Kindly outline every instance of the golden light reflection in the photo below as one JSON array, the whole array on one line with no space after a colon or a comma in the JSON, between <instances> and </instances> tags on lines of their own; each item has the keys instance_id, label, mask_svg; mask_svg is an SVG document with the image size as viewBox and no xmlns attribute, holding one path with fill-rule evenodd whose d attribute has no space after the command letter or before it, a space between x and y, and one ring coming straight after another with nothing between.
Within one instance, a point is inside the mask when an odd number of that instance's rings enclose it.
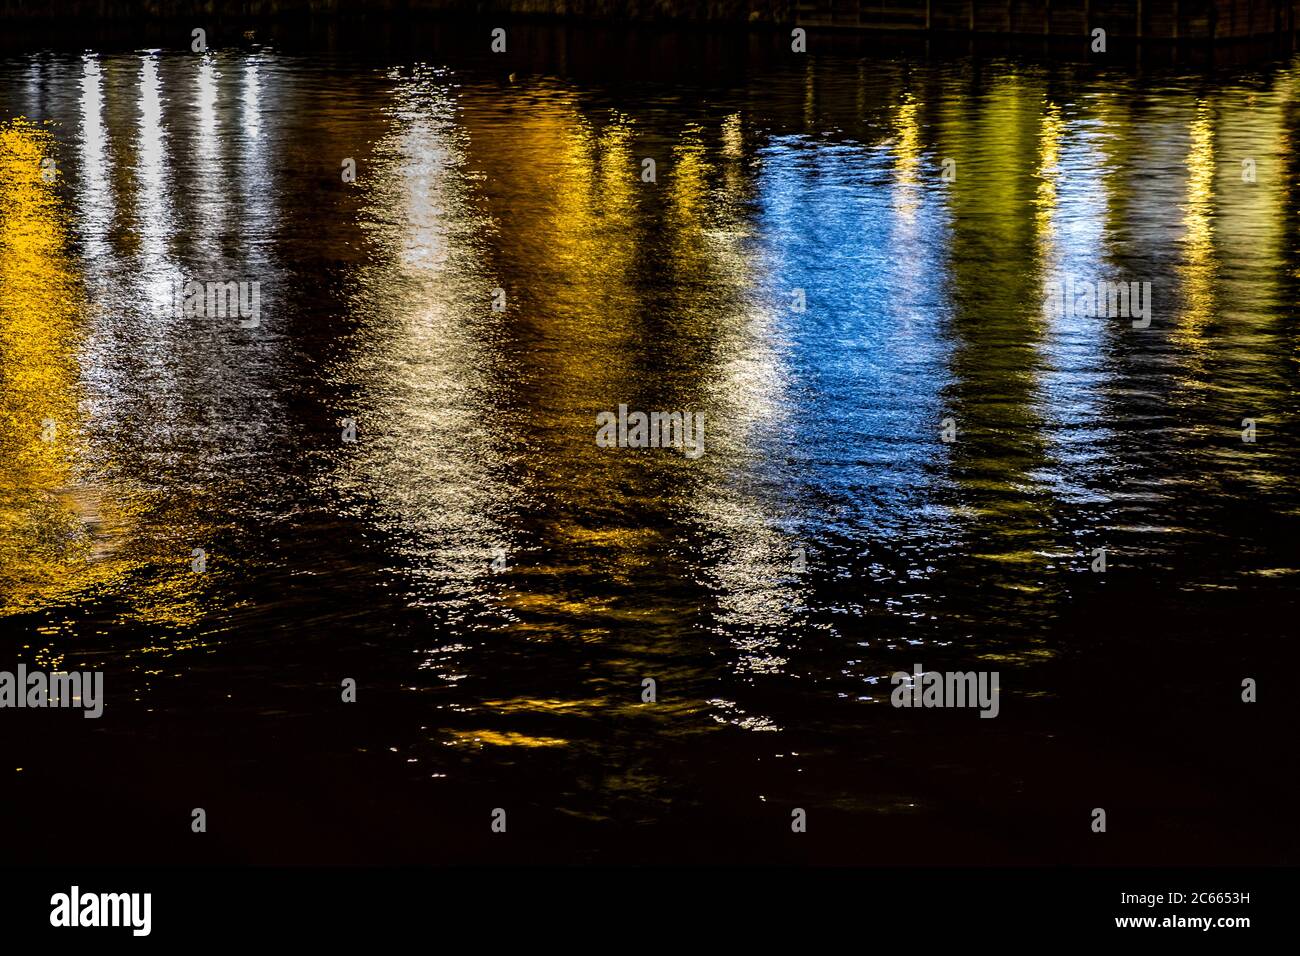
<instances>
[{"instance_id":1,"label":"golden light reflection","mask_svg":"<svg viewBox=\"0 0 1300 956\"><path fill-rule=\"evenodd\" d=\"M66 238L53 181L42 176L44 160L52 159L53 136L21 118L0 128L0 344L2 385L0 399L0 565L5 607L11 613L36 606L61 591L72 591L82 583L76 569L86 566L111 538L103 527L95 494L75 488L74 463L80 429L78 368L75 357L80 340L78 287L65 252Z\"/></svg>"},{"instance_id":2,"label":"golden light reflection","mask_svg":"<svg viewBox=\"0 0 1300 956\"><path fill-rule=\"evenodd\" d=\"M81 358L87 347L87 303L81 277L69 255L67 228L54 177L42 162L54 158L55 144L50 133L21 118L0 128L0 422L0 614L17 614L59 607L91 594L122 597L124 618L170 626L192 624L202 616L200 577L189 570L190 546L145 531L146 499L102 480L91 468L92 451L84 405L91 397L82 376ZM77 208L84 209L106 192L105 153L98 139L96 70L86 91L91 105L81 157L101 164L83 172ZM37 649L38 660L57 662L62 652L55 645ZM55 622L40 633L55 642L66 625ZM174 522L177 504L174 500L168 517Z\"/></svg>"},{"instance_id":3,"label":"golden light reflection","mask_svg":"<svg viewBox=\"0 0 1300 956\"><path fill-rule=\"evenodd\" d=\"M681 621L671 610L628 599L628 593L671 549L669 530L656 521L634 526L622 517L628 491L651 477L663 462L597 448L593 441L595 411L637 402L639 342L645 342L645 317L635 286L644 265L640 210L647 195L666 188L671 174L661 160L656 183L642 183L635 128L625 116L613 111L598 125L587 119L563 92L541 84L524 92L528 105L500 121L497 99L466 90L463 119L470 132L466 164L485 173L485 205L492 217L490 255L496 272L531 279L502 320L513 334L530 342L526 374L506 376L501 401L533 411L518 427L535 454L549 463L545 473L526 468L509 496L516 501L550 501L547 520L535 529L529 559L513 572L498 599L512 616L511 634L536 641L580 640L613 647L647 627L672 628ZM573 696L481 701L482 710L495 718L580 719L616 712L624 703L592 692L608 684L611 669L621 682L640 680L631 668L637 652L628 648L629 660L617 659L566 686ZM612 589L571 587L566 576L590 568ZM536 746L534 739L500 735L485 737L477 730L461 735L502 745Z\"/></svg>"},{"instance_id":4,"label":"golden light reflection","mask_svg":"<svg viewBox=\"0 0 1300 956\"><path fill-rule=\"evenodd\" d=\"M1055 546L1039 483L1051 456L1042 416L1045 325L1041 308L1041 253L1053 243L1053 217L1042 187L1057 164L1061 130L1056 116L1042 107L1046 99L1031 81L1012 75L999 78L976 104L954 97L945 100L939 115L940 155L966 157L965 170L975 165L980 175L959 174L944 195L950 205L953 225L948 250L954 299L952 377L945 411L966 426L965 438L953 445L949 471L969 500L959 514L969 554L981 562L990 582L1009 600L1041 601L1033 570L1046 565Z\"/></svg>"},{"instance_id":5,"label":"golden light reflection","mask_svg":"<svg viewBox=\"0 0 1300 956\"><path fill-rule=\"evenodd\" d=\"M1053 234L1053 216L1057 199L1061 141L1065 128L1059 106L1049 102L1044 107L1038 142L1038 167L1036 173L1038 182L1035 200L1035 217L1036 231L1040 248L1039 255L1045 261L1050 259Z\"/></svg>"},{"instance_id":6,"label":"golden light reflection","mask_svg":"<svg viewBox=\"0 0 1300 956\"><path fill-rule=\"evenodd\" d=\"M702 128L696 124L689 124L672 150L671 176L669 181L670 209L672 220L672 238L677 244L677 254L690 262L693 251L683 245L698 241L708 220L706 205L708 193L707 177L712 170L702 138Z\"/></svg>"},{"instance_id":7,"label":"golden light reflection","mask_svg":"<svg viewBox=\"0 0 1300 956\"><path fill-rule=\"evenodd\" d=\"M912 92L907 92L893 111L892 121L894 136L894 171L896 184L892 194L896 214L903 224L910 223L915 217L919 202L920 180L919 170L922 152L920 128L918 118L919 104Z\"/></svg>"},{"instance_id":8,"label":"golden light reflection","mask_svg":"<svg viewBox=\"0 0 1300 956\"><path fill-rule=\"evenodd\" d=\"M744 244L752 231L742 211L749 183L731 155L744 149L738 115L722 123L719 155L713 156L705 128L687 123L660 159L656 184L640 181L640 158L651 154L630 122L614 112L593 123L564 94L541 85L527 91L528 107L500 122L496 103L471 88L464 93L464 119L470 131L466 162L486 174L488 208L493 209L494 263L503 275L530 277L526 297L506 321L531 343L527 375L511 385L504 401L535 411L525 428L535 453L548 461L547 474L526 473L517 492L526 499L551 501L526 570L515 571L501 600L512 612L514 632L541 640L581 639L624 652L575 685L573 698L483 702L501 716L523 710L554 718L620 711L632 703L580 692L615 678L621 686L640 681L634 663L644 653L666 653L653 638L689 628L680 608L628 598L666 573L689 580L698 564L674 549L671 521L651 515L632 525L623 512L644 507L628 490L653 485L669 489L660 505L671 510L681 503L724 537L708 580L703 581L724 605L723 618L749 628L787 619L792 602L776 582L792 558L786 542L759 517L763 506L735 486L735 468L743 468L749 424L771 419L774 347L769 339L772 315L751 299L756 277ZM693 464L677 454L610 453L593 445L593 411L616 408L621 401L636 407L707 410L709 455ZM551 555L578 556L615 590L565 587L565 573L573 571ZM648 310L640 286L647 268L665 273L677 294ZM649 342L654 342L654 367L666 371L649 391L643 363ZM745 657L772 656L765 644ZM665 709L641 711L661 723ZM717 358L701 362L701 348ZM691 712L708 708L696 699Z\"/></svg>"},{"instance_id":9,"label":"golden light reflection","mask_svg":"<svg viewBox=\"0 0 1300 956\"><path fill-rule=\"evenodd\" d=\"M66 232L54 185L42 177L42 161L53 153L51 136L28 121L18 120L0 129L0 349L3 377L0 389L0 572L1 614L23 613L68 602L83 594L120 588L126 576L149 562L133 544L140 506L83 475L85 421L80 406L85 396L77 356L84 340L84 297L66 252ZM193 621L200 613L192 599L195 576L178 559L176 568L131 593L127 615L160 623L177 624Z\"/></svg>"},{"instance_id":10,"label":"golden light reflection","mask_svg":"<svg viewBox=\"0 0 1300 956\"><path fill-rule=\"evenodd\" d=\"M451 735L455 741L461 744L472 744L508 747L538 748L563 747L569 742L562 738L529 735L512 731L496 731L488 729L474 729L472 730L452 730Z\"/></svg>"},{"instance_id":11,"label":"golden light reflection","mask_svg":"<svg viewBox=\"0 0 1300 956\"><path fill-rule=\"evenodd\" d=\"M742 117L740 113L734 113L725 118L722 125L722 155L729 160L744 159L744 137Z\"/></svg>"},{"instance_id":12,"label":"golden light reflection","mask_svg":"<svg viewBox=\"0 0 1300 956\"><path fill-rule=\"evenodd\" d=\"M1277 426L1278 410L1287 406L1279 391L1289 377L1278 347L1289 335L1278 306L1289 294L1284 278L1289 253L1286 218L1276 212L1287 207L1287 120L1293 85L1285 78L1265 94L1239 89L1223 90L1199 101L1189 134L1186 229L1181 275L1185 288L1186 309L1174 335L1186 349L1180 381L1187 394L1179 399L1189 403L1207 395L1220 395L1230 407L1222 428L1235 439L1242 418L1249 413L1267 429ZM1234 440L1207 442L1200 451L1205 457L1203 472L1231 474L1263 494L1276 493L1285 476L1285 450L1269 441L1253 445Z\"/></svg>"},{"instance_id":13,"label":"golden light reflection","mask_svg":"<svg viewBox=\"0 0 1300 956\"><path fill-rule=\"evenodd\" d=\"M1216 170L1215 139L1215 120L1210 105L1205 98L1198 98L1194 116L1189 125L1189 137L1186 163L1188 171L1186 197L1183 209L1184 239L1181 271L1184 306L1172 336L1186 351L1190 367L1196 369L1204 361L1206 348L1205 327L1212 319L1214 304L1214 279L1216 268L1213 240L1214 191Z\"/></svg>"}]
</instances>

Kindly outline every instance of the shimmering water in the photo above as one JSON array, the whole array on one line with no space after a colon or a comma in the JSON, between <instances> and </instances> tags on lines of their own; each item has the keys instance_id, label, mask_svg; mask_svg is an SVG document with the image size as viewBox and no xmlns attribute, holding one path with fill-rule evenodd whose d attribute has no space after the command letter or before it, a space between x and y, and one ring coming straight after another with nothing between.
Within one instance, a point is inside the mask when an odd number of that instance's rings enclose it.
<instances>
[{"instance_id":1,"label":"shimmering water","mask_svg":"<svg viewBox=\"0 0 1300 956\"><path fill-rule=\"evenodd\" d=\"M576 33L566 55L293 53L255 40L211 52L103 50L11 56L0 67L0 664L105 670L106 716L0 710L0 809L23 826L2 852L28 859L327 861L819 860L841 862L1295 862L1293 690L1297 562L1296 299L1300 241L1300 61L1210 74L950 58L780 56L629 62L626 47L587 50ZM1001 715L891 708L889 674L914 666L1000 671ZM705 454L596 447L595 415L619 407L705 413ZM1070 278L1151 282L1151 328L1043 308L1049 282ZM260 282L260 325L175 314L173 284L182 278ZM191 808L207 809L209 834L190 834ZM509 812L507 837L489 831L494 807ZM807 809L809 833L790 833L791 809ZM1105 837L1089 831L1094 806L1111 817ZM1240 701L1246 677L1260 682L1259 704ZM344 678L358 682L357 703L340 702Z\"/></svg>"}]
</instances>

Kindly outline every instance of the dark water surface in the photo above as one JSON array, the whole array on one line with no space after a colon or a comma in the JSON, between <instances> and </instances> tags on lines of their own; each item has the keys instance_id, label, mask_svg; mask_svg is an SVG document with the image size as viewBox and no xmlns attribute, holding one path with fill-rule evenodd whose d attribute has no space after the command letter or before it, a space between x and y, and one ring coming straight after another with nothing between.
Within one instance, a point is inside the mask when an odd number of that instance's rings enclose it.
<instances>
[{"instance_id":1,"label":"dark water surface","mask_svg":"<svg viewBox=\"0 0 1300 956\"><path fill-rule=\"evenodd\" d=\"M1 853L22 860L461 861L1296 862L1295 631L1299 555L1296 298L1300 264L1300 61L1194 73L988 59L769 55L669 62L633 44L590 50L576 32L563 55L311 53L251 40L199 56L181 50L11 54L0 65L0 665L104 670L106 713L0 711L0 811L15 825ZM891 708L889 674L914 666L1001 673L1001 714ZM704 412L705 454L596 447L595 414L619 407ZM1152 282L1152 324L1045 310L1046 283L1069 277ZM179 277L260 282L260 325L175 315L172 286ZM508 834L489 832L494 807L508 810ZM207 810L209 833L189 832L193 807ZM790 833L794 807L808 810L809 833ZM1108 810L1108 833L1090 832L1092 808ZM1259 704L1240 702L1246 677L1259 681ZM357 680L357 703L339 701L344 678ZM641 703L643 679L657 681L658 703Z\"/></svg>"}]
</instances>

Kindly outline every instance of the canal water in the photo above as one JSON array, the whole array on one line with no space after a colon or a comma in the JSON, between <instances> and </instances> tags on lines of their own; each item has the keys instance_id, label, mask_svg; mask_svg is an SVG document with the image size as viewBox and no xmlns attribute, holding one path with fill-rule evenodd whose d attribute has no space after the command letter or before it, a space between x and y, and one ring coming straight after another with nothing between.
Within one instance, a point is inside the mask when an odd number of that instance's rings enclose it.
<instances>
[{"instance_id":1,"label":"canal water","mask_svg":"<svg viewBox=\"0 0 1300 956\"><path fill-rule=\"evenodd\" d=\"M1270 60L1216 71L953 55L788 53L781 42L528 28L526 42L493 56L485 29L424 47L312 45L233 35L196 54L186 34L169 45L5 52L0 73L0 666L104 672L105 713L0 710L0 804L14 861L485 862L1294 862L1297 532L1297 293L1300 238L1300 61ZM998 672L999 712L891 707L891 674L912 669ZM596 416L619 409L703 414L703 454L597 445ZM257 312L191 315L176 302L190 280L257 290ZM1053 290L1124 282L1133 310L1054 307Z\"/></svg>"}]
</instances>

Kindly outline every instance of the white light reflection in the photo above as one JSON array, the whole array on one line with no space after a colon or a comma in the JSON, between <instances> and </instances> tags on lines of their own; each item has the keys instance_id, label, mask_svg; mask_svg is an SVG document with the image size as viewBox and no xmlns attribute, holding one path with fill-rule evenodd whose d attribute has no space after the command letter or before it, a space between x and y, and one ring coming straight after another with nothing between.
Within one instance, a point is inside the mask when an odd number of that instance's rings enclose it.
<instances>
[{"instance_id":1,"label":"white light reflection","mask_svg":"<svg viewBox=\"0 0 1300 956\"><path fill-rule=\"evenodd\" d=\"M475 582L490 575L494 551L511 543L494 513L512 497L500 479L500 443L492 436L491 387L484 374L490 362L490 344L483 341L482 328L492 286L483 277L470 241L477 224L468 202L461 144L457 141L450 81L444 73L419 65L407 75L397 71L389 131L377 148L375 167L363 186L369 190L364 216L375 265L363 270L354 310L362 324L348 362L337 374L360 392L355 406L344 413L355 417L366 437L343 459L335 480L345 493L355 497L381 528L391 532L415 580L413 602L450 599L443 608L467 607L481 596Z\"/></svg>"}]
</instances>

